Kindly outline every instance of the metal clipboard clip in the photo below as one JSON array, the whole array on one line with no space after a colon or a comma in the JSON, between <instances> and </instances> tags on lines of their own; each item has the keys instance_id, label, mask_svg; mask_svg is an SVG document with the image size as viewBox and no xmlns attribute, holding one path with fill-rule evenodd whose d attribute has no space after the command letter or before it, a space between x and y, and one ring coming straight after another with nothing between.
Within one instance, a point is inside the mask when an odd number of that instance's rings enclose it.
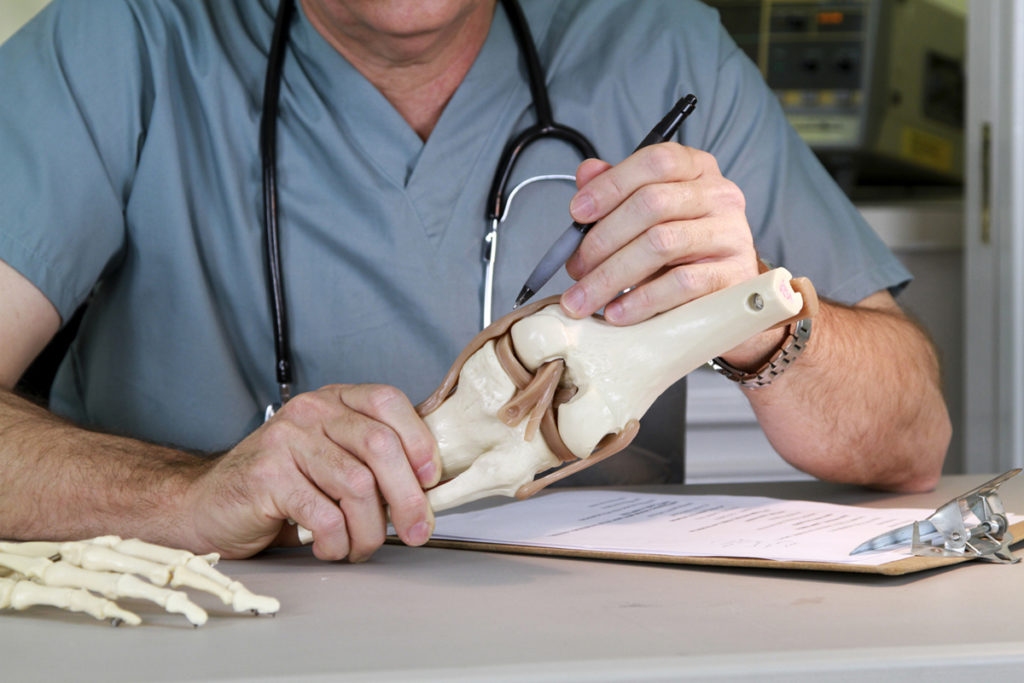
<instances>
[{"instance_id":1,"label":"metal clipboard clip","mask_svg":"<svg viewBox=\"0 0 1024 683\"><path fill-rule=\"evenodd\" d=\"M1008 550L1014 539L1009 531L1005 509L997 491L1000 484L1022 472L1021 468L1016 468L994 478L938 507L926 520L914 522L877 536L860 545L849 554L853 555L874 550L884 550L910 543L912 555L931 557L938 556L982 559L999 563L1015 563L1021 561Z\"/></svg>"}]
</instances>

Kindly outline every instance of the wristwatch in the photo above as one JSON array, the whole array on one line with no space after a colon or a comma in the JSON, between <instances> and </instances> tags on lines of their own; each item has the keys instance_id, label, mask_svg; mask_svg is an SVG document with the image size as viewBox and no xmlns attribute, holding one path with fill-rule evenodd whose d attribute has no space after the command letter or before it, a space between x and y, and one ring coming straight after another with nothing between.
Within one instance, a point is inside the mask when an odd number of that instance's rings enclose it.
<instances>
[{"instance_id":1,"label":"wristwatch","mask_svg":"<svg viewBox=\"0 0 1024 683\"><path fill-rule=\"evenodd\" d=\"M712 368L729 379L740 384L744 388L756 389L766 386L785 371L801 354L805 349L811 333L811 318L805 318L795 322L789 326L789 333L782 343L780 347L764 365L752 372L746 372L731 365L720 357L715 358L708 362Z\"/></svg>"}]
</instances>

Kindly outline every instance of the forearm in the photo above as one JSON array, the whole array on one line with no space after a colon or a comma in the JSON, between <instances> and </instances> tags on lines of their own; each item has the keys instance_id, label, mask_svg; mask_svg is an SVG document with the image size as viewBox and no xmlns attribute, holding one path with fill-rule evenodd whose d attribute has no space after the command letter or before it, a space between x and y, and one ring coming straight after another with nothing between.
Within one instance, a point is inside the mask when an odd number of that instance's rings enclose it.
<instances>
[{"instance_id":1,"label":"forearm","mask_svg":"<svg viewBox=\"0 0 1024 683\"><path fill-rule=\"evenodd\" d=\"M194 545L183 499L190 485L209 464L196 456L126 438L92 432L77 427L5 391L0 391L0 538L29 539L75 539L107 534L135 537L177 547Z\"/></svg>"},{"instance_id":2,"label":"forearm","mask_svg":"<svg viewBox=\"0 0 1024 683\"><path fill-rule=\"evenodd\" d=\"M941 391L936 353L926 335L893 304L891 311L864 307L847 307L824 303L814 321L812 337L800 359L772 384L765 388L745 391L771 443L784 458L798 468L823 479L900 490L928 490L936 484L952 431Z\"/></svg>"}]
</instances>

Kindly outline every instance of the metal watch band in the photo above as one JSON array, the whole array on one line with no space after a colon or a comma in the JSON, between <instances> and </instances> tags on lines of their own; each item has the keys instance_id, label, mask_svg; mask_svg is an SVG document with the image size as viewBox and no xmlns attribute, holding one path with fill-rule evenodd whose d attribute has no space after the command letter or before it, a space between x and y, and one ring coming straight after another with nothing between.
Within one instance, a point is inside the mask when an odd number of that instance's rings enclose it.
<instances>
[{"instance_id":1,"label":"metal watch band","mask_svg":"<svg viewBox=\"0 0 1024 683\"><path fill-rule=\"evenodd\" d=\"M715 370L729 379L738 383L743 387L754 389L766 386L785 371L803 352L810 337L811 331L811 318L806 318L797 321L789 326L789 333L782 343L780 347L764 365L752 372L746 372L731 365L718 356L707 363Z\"/></svg>"}]
</instances>

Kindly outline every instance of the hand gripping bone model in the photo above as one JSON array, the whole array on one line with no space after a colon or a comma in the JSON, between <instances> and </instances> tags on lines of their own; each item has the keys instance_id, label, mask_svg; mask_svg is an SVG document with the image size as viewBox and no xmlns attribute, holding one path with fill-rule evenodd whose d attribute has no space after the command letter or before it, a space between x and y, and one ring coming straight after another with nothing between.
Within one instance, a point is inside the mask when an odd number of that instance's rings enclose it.
<instances>
[{"instance_id":1,"label":"hand gripping bone model","mask_svg":"<svg viewBox=\"0 0 1024 683\"><path fill-rule=\"evenodd\" d=\"M818 297L807 278L794 279L785 268L776 268L747 281L697 299L635 325L617 328L596 315L578 321L563 315L555 297L534 303L493 323L466 347L437 391L417 408L438 441L443 472L442 483L427 493L432 509L439 511L492 495L527 497L548 484L624 449L636 435L640 420L656 398L678 380L712 358L772 327L815 315ZM559 467L539 480L534 475Z\"/></svg>"},{"instance_id":2,"label":"hand gripping bone model","mask_svg":"<svg viewBox=\"0 0 1024 683\"><path fill-rule=\"evenodd\" d=\"M625 449L636 435L640 420L658 396L689 372L765 330L816 315L818 295L808 278L794 278L785 268L775 268L749 280L699 298L640 323L626 327L613 326L598 315L576 321L563 314L555 296L530 304L492 323L465 347L436 391L416 408L438 442L442 470L441 483L426 493L435 513L496 494L524 499L549 484ZM299 526L299 540L311 544L313 534Z\"/></svg>"}]
</instances>

